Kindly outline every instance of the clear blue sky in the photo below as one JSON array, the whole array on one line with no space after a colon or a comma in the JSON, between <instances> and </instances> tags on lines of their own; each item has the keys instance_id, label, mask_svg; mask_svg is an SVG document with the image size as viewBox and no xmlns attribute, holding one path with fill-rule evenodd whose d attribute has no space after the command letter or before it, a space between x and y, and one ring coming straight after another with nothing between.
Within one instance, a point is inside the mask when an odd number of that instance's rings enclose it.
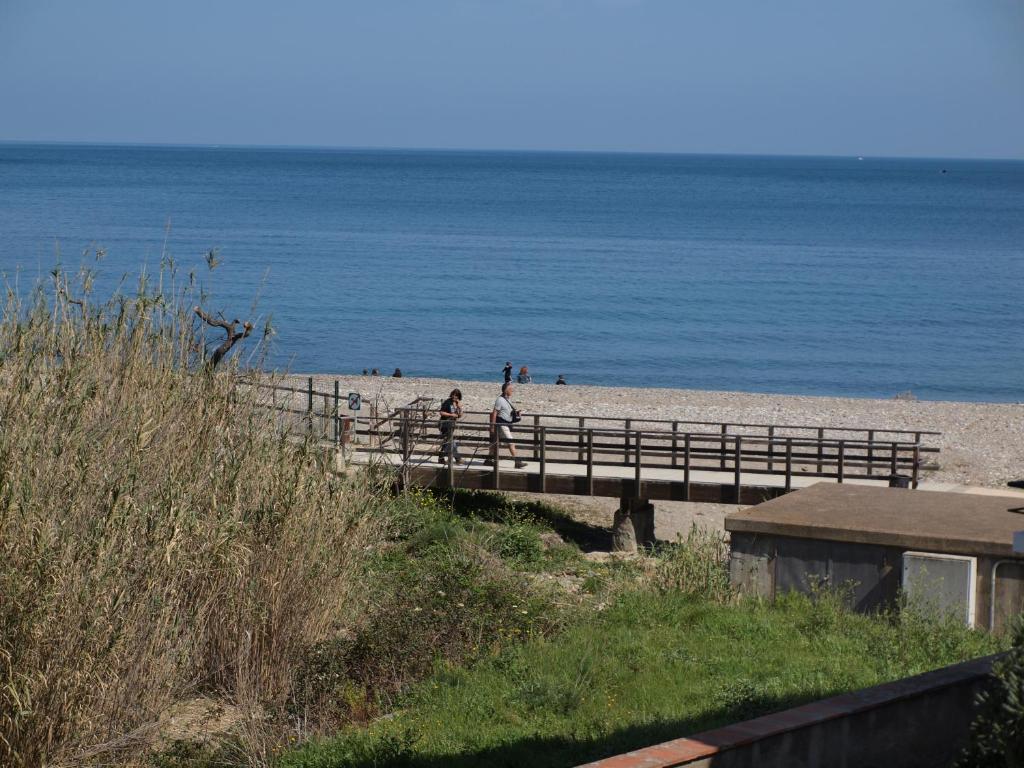
<instances>
[{"instance_id":1,"label":"clear blue sky","mask_svg":"<svg viewBox=\"0 0 1024 768\"><path fill-rule=\"evenodd\" d=\"M992 157L1024 158L1024 0L361 0L172 0L0 0L0 140L462 148L483 148Z\"/></svg>"}]
</instances>

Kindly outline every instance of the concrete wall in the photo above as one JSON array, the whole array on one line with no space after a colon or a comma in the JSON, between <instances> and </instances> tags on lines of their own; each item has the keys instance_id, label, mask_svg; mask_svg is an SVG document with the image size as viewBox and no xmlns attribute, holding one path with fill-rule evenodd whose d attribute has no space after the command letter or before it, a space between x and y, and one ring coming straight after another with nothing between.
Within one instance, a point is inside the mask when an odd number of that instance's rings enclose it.
<instances>
[{"instance_id":1,"label":"concrete wall","mask_svg":"<svg viewBox=\"0 0 1024 768\"><path fill-rule=\"evenodd\" d=\"M975 696L986 686L994 657L986 657L743 722L591 763L586 768L673 768L680 766L699 768L933 768L949 765L967 741Z\"/></svg>"}]
</instances>

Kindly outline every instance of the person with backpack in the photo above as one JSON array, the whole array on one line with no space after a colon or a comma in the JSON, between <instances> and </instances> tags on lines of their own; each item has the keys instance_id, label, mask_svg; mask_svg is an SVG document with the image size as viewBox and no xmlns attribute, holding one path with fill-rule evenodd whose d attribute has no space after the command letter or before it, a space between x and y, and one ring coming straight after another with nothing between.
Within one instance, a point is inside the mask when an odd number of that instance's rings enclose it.
<instances>
[{"instance_id":1,"label":"person with backpack","mask_svg":"<svg viewBox=\"0 0 1024 768\"><path fill-rule=\"evenodd\" d=\"M464 461L459 454L457 444L455 440L455 430L457 421L462 417L462 392L456 388L451 391L449 398L443 401L439 414L439 428L442 439L442 446L439 458L439 463L444 463L449 455L453 456L454 463L460 464Z\"/></svg>"},{"instance_id":2,"label":"person with backpack","mask_svg":"<svg viewBox=\"0 0 1024 768\"><path fill-rule=\"evenodd\" d=\"M495 402L490 415L491 435L492 443L497 445L499 455L501 441L506 444L517 468L523 468L527 466L526 462L517 457L515 446L512 441L511 425L521 420L522 412L514 408L510 398L513 388L511 381L506 381L502 387L501 393Z\"/></svg>"}]
</instances>

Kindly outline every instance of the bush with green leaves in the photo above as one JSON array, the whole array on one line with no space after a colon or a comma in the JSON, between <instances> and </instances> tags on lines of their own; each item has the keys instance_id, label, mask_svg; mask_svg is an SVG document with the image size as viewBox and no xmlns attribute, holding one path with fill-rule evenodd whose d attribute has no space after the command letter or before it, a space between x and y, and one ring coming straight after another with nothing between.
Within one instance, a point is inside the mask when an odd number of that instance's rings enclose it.
<instances>
[{"instance_id":1,"label":"bush with green leaves","mask_svg":"<svg viewBox=\"0 0 1024 768\"><path fill-rule=\"evenodd\" d=\"M977 715L971 725L970 743L956 763L957 768L1019 768L1024 765L1024 620L1018 618L1013 629L1013 645L1010 651L993 665L991 684L979 695L977 702Z\"/></svg>"}]
</instances>

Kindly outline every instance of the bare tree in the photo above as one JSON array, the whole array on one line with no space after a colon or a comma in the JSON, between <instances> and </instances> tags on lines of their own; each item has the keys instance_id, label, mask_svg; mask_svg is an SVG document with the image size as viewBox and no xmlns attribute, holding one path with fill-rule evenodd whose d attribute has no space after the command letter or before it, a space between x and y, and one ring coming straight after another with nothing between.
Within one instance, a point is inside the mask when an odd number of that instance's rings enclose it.
<instances>
[{"instance_id":1,"label":"bare tree","mask_svg":"<svg viewBox=\"0 0 1024 768\"><path fill-rule=\"evenodd\" d=\"M197 305L193 311L203 322L212 327L222 328L226 334L226 338L214 351L209 361L211 368L216 367L221 360L226 356L237 342L249 336L253 328L253 324L247 321L243 323L241 331L235 330L241 321L236 319L229 322L221 316L216 319L204 311Z\"/></svg>"}]
</instances>

